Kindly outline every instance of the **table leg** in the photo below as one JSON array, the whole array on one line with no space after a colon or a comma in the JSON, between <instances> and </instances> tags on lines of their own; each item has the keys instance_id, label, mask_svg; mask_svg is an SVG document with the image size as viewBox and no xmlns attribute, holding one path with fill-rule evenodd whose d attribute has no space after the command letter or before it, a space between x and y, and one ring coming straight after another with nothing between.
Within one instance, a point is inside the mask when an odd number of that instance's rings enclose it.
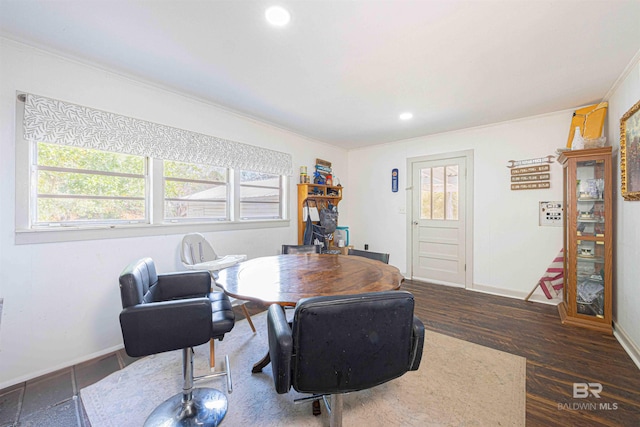
<instances>
[{"instance_id":1,"label":"table leg","mask_svg":"<svg viewBox=\"0 0 640 427\"><path fill-rule=\"evenodd\" d=\"M262 372L262 369L267 366L270 362L270 355L268 351L265 356L259 361L255 363L252 369L252 373L257 373Z\"/></svg>"},{"instance_id":2,"label":"table leg","mask_svg":"<svg viewBox=\"0 0 640 427\"><path fill-rule=\"evenodd\" d=\"M320 400L314 400L312 403L312 414L315 416L317 416L321 414L321 411Z\"/></svg>"}]
</instances>

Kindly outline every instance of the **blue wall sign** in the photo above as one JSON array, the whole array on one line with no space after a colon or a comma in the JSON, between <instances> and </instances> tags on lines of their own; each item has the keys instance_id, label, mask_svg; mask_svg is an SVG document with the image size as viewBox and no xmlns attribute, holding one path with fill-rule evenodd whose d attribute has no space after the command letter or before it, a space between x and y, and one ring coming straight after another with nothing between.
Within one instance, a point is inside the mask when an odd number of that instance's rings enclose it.
<instances>
[{"instance_id":1,"label":"blue wall sign","mask_svg":"<svg viewBox=\"0 0 640 427\"><path fill-rule=\"evenodd\" d=\"M396 168L395 167L392 171L392 192L398 192L398 169Z\"/></svg>"}]
</instances>

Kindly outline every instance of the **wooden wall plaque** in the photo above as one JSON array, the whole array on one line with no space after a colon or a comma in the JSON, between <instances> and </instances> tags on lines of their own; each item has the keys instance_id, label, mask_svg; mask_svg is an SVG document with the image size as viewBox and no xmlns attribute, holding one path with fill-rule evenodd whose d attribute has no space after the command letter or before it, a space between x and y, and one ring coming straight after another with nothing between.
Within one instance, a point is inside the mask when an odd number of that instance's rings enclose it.
<instances>
[{"instance_id":1,"label":"wooden wall plaque","mask_svg":"<svg viewBox=\"0 0 640 427\"><path fill-rule=\"evenodd\" d=\"M520 175L512 176L511 178L511 182L519 182L540 181L546 181L550 180L550 174L548 173L542 173L542 174Z\"/></svg>"},{"instance_id":2,"label":"wooden wall plaque","mask_svg":"<svg viewBox=\"0 0 640 427\"><path fill-rule=\"evenodd\" d=\"M542 182L535 182L525 183L511 184L511 190L519 190L540 189L545 189L550 188L550 182L546 181Z\"/></svg>"},{"instance_id":3,"label":"wooden wall plaque","mask_svg":"<svg viewBox=\"0 0 640 427\"><path fill-rule=\"evenodd\" d=\"M550 171L550 167L549 163L544 165L530 166L526 167L511 169L511 175L519 175L537 173Z\"/></svg>"}]
</instances>

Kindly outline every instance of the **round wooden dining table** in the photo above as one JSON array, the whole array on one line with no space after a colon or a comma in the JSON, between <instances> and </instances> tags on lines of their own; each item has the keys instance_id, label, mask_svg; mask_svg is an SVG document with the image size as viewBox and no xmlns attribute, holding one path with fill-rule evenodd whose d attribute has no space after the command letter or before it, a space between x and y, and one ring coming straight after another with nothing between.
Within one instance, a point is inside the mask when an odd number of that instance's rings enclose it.
<instances>
[{"instance_id":1,"label":"round wooden dining table","mask_svg":"<svg viewBox=\"0 0 640 427\"><path fill-rule=\"evenodd\" d=\"M279 304L283 306L295 306L300 299L315 296L343 295L394 290L399 289L404 278L396 267L374 260L358 256L323 254L288 254L275 256L257 258L237 264L220 272L216 282L230 296L240 299L259 302L266 304Z\"/></svg>"},{"instance_id":2,"label":"round wooden dining table","mask_svg":"<svg viewBox=\"0 0 640 427\"><path fill-rule=\"evenodd\" d=\"M216 283L230 296L243 300L254 301L265 304L278 304L282 306L295 306L300 299L315 296L350 295L362 293L395 290L399 289L404 279L397 268L382 262L358 256L323 254L287 254L283 255L257 258L246 261L220 271ZM270 361L268 352L265 357L254 365L252 373L260 372Z\"/></svg>"}]
</instances>

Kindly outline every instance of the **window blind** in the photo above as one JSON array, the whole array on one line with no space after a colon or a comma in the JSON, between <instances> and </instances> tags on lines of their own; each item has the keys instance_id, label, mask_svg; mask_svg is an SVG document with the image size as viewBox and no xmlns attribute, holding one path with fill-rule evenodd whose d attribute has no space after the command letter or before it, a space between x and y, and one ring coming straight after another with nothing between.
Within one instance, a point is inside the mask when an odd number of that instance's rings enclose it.
<instances>
[{"instance_id":1,"label":"window blind","mask_svg":"<svg viewBox=\"0 0 640 427\"><path fill-rule=\"evenodd\" d=\"M62 144L192 163L208 164L223 167L282 175L292 176L292 159L290 154L176 128L168 126L31 94L27 94L25 99L24 122L24 138L28 140Z\"/></svg>"}]
</instances>

